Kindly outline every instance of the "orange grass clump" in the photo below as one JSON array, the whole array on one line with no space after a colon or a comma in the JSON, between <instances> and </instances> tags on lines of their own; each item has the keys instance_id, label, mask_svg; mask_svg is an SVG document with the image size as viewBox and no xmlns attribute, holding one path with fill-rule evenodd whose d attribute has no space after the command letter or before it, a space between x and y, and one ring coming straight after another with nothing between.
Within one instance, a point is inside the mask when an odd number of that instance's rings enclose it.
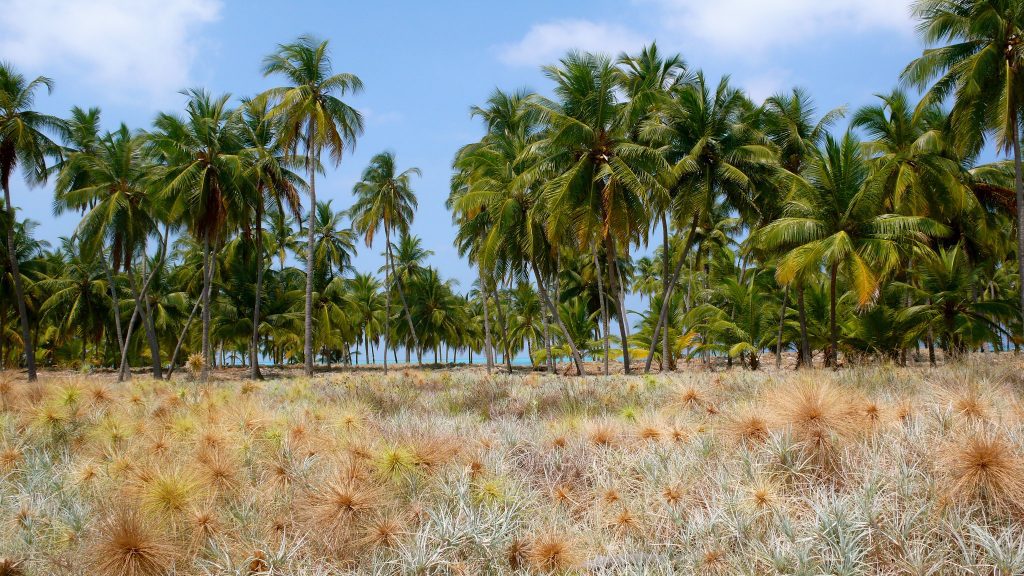
<instances>
[{"instance_id":1,"label":"orange grass clump","mask_svg":"<svg viewBox=\"0 0 1024 576\"><path fill-rule=\"evenodd\" d=\"M1024 513L1024 459L1010 440L1003 434L982 429L976 429L950 441L944 446L939 459L939 469L947 499L963 503L979 502L1003 511L1012 510Z\"/></svg>"},{"instance_id":2,"label":"orange grass clump","mask_svg":"<svg viewBox=\"0 0 1024 576\"><path fill-rule=\"evenodd\" d=\"M552 532L538 536L530 543L526 557L529 567L534 571L541 574L560 573L565 573L577 567L582 556L575 542L564 535Z\"/></svg>"},{"instance_id":3,"label":"orange grass clump","mask_svg":"<svg viewBox=\"0 0 1024 576\"><path fill-rule=\"evenodd\" d=\"M91 552L89 573L99 576L161 576L171 571L177 557L177 548L171 539L155 527L153 522L136 511L125 509L119 509L107 516L102 522L89 547Z\"/></svg>"}]
</instances>

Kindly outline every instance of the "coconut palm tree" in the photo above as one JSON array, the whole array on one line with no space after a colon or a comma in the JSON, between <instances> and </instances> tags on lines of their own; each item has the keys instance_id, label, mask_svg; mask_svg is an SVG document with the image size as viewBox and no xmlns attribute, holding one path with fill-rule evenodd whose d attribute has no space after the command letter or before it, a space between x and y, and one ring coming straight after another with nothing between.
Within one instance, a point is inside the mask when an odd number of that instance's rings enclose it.
<instances>
[{"instance_id":1,"label":"coconut palm tree","mask_svg":"<svg viewBox=\"0 0 1024 576\"><path fill-rule=\"evenodd\" d=\"M154 122L154 130L146 135L148 148L160 166L154 171L160 192L168 204L168 222L182 221L197 242L201 242L203 255L202 328L202 352L204 360L201 377L207 380L212 359L210 340L211 300L210 295L216 264L212 249L223 241L230 220L238 221L247 204L241 183L244 170L242 132L238 125L238 116L227 106L229 95L214 97L200 88L183 92L189 99L184 117L162 112Z\"/></svg>"},{"instance_id":2,"label":"coconut palm tree","mask_svg":"<svg viewBox=\"0 0 1024 576\"><path fill-rule=\"evenodd\" d=\"M354 147L356 139L363 131L363 116L340 98L362 91L362 82L357 76L347 73L334 74L327 41L318 40L310 36L301 36L295 42L279 45L277 51L264 59L263 72L265 76L278 75L285 77L290 85L270 89L261 96L275 103L270 112L271 117L278 118L281 124L279 139L294 157L302 156L308 180L310 201L307 219L314 218L316 203L316 173L321 170L321 155L325 149L336 166L340 163L345 151ZM308 226L306 257L305 332L304 338L305 368L307 375L313 374L313 331L312 322L314 226Z\"/></svg>"},{"instance_id":3,"label":"coconut palm tree","mask_svg":"<svg viewBox=\"0 0 1024 576\"><path fill-rule=\"evenodd\" d=\"M900 253L930 235L940 235L946 232L944 227L928 218L885 213L879 188L869 185L870 167L859 140L848 131L840 140L826 136L823 148L815 151L806 173L807 182L786 205L786 216L768 224L759 232L759 240L769 251L786 247L793 248L779 260L775 276L782 285L789 285L802 275L823 266L829 277L830 323L830 344L827 361L832 367L837 367L838 333L836 313L837 296L836 285L840 270L844 271L860 305L866 305L875 298L881 279L900 263Z\"/></svg>"},{"instance_id":4,"label":"coconut palm tree","mask_svg":"<svg viewBox=\"0 0 1024 576\"><path fill-rule=\"evenodd\" d=\"M367 246L371 247L378 228L383 230L385 237L385 285L384 372L387 373L387 352L389 348L390 324L390 294L393 278L400 297L414 346L418 347L417 337L402 284L403 279L396 275L390 234L396 232L407 237L418 204L411 183L412 176L421 176L420 168L412 167L400 172L393 152L385 151L374 156L353 189L356 199L349 212L355 230L362 235Z\"/></svg>"},{"instance_id":5,"label":"coconut palm tree","mask_svg":"<svg viewBox=\"0 0 1024 576\"><path fill-rule=\"evenodd\" d=\"M845 113L845 108L834 108L818 118L813 100L805 90L795 87L790 93L776 93L766 100L764 106L764 131L777 148L780 167L793 177L801 177L813 152L820 146L829 130ZM804 288L803 282L797 282L798 323L800 328L798 367L810 362L811 353L807 333ZM780 367L786 303L789 291L787 287L784 293L777 344L776 367ZM787 188L787 197L796 188L794 179L786 178L783 183ZM774 211L770 215L762 214L769 221L782 215ZM779 202L777 208L784 204Z\"/></svg>"},{"instance_id":6,"label":"coconut palm tree","mask_svg":"<svg viewBox=\"0 0 1024 576\"><path fill-rule=\"evenodd\" d=\"M692 81L676 91L669 105L663 107L657 117L645 124L642 136L644 140L661 149L670 165L664 183L672 200L670 210L678 230L688 232L668 285L669 295L662 298L662 309L653 336L644 371L649 371L660 332L669 316L668 308L674 300L670 296L676 286L697 232L714 228L709 221L723 204L743 215L755 214L753 199L759 186L775 186L778 174L776 156L768 138L750 125L752 106L743 93L730 85L728 77L724 77L715 85L709 83L702 72L697 71Z\"/></svg>"},{"instance_id":7,"label":"coconut palm tree","mask_svg":"<svg viewBox=\"0 0 1024 576\"><path fill-rule=\"evenodd\" d=\"M542 301L559 328L569 347L578 373L584 374L582 358L546 289L544 279L554 269L556 244L550 240L556 235L548 230L549 222L538 205L541 185L533 181L540 176L537 168L540 158L535 152L539 134L536 107L529 105L527 93L506 94L497 90L490 98L487 106L476 113L487 122L488 134L479 143L465 147L458 153L455 163L457 172L448 202L463 228L460 232L460 249L468 251L481 262L484 287L494 293L499 324L504 327L502 307L493 283L496 276L525 277L532 271ZM506 366L511 371L510 357L506 346Z\"/></svg>"},{"instance_id":8,"label":"coconut palm tree","mask_svg":"<svg viewBox=\"0 0 1024 576\"><path fill-rule=\"evenodd\" d=\"M15 210L10 193L10 179L19 164L27 182L34 184L45 182L48 173L47 164L49 159L60 155L60 150L49 134L60 133L66 129L64 122L56 117L33 110L37 90L43 88L52 93L53 83L49 78L40 76L30 81L6 62L0 62L0 185L3 189L5 206L8 222L16 222ZM15 247L15 226L7 226L7 255L14 286L14 294L20 321L26 368L29 382L37 378L34 346L27 309L25 305L25 292Z\"/></svg>"},{"instance_id":9,"label":"coconut palm tree","mask_svg":"<svg viewBox=\"0 0 1024 576\"><path fill-rule=\"evenodd\" d=\"M1017 228L1017 265L1021 280L1018 284L1021 316L1024 316L1024 190L1020 143L1022 93L1024 94L1024 3L1020 0L916 0L913 13L921 20L918 29L926 43L937 46L928 48L902 72L903 80L918 88L928 88L918 110L953 97L953 104L949 117L956 146L969 153L979 151L989 136L994 136L999 149L1012 155Z\"/></svg>"},{"instance_id":10,"label":"coconut palm tree","mask_svg":"<svg viewBox=\"0 0 1024 576\"><path fill-rule=\"evenodd\" d=\"M251 202L253 208L252 221L255 226L255 261L257 269L252 322L253 326L250 348L250 376L254 379L262 379L259 365L258 350L264 269L264 243L263 222L268 204L284 217L285 207L294 215L300 214L301 210L298 192L305 189L305 183L293 170L294 162L287 158L277 136L277 124L269 119L269 103L265 101L250 101L243 102L242 112L243 116L240 126L244 148L241 155L244 162L245 182L249 184L252 195Z\"/></svg>"},{"instance_id":11,"label":"coconut palm tree","mask_svg":"<svg viewBox=\"0 0 1024 576\"><path fill-rule=\"evenodd\" d=\"M631 110L620 96L624 76L606 57L572 52L557 65L544 67L545 74L555 82L556 101L538 98L536 108L549 126L542 144L544 158L538 167L558 174L546 183L543 191L548 231L559 234L573 234L581 246L602 247L606 255L608 284L611 298L616 304L625 372L630 372L630 359L626 324L628 320L620 298L620 273L616 263L620 252L628 258L629 246L646 234L650 217L645 201L650 190L663 187L656 177L668 168L666 161L655 149L635 143L632 138Z\"/></svg>"}]
</instances>

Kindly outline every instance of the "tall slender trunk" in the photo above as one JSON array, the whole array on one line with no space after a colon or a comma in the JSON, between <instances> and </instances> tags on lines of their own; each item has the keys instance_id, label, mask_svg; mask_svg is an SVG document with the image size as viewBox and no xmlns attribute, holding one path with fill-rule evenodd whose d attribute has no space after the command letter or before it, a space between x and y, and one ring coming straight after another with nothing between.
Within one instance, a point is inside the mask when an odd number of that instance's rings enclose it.
<instances>
[{"instance_id":1,"label":"tall slender trunk","mask_svg":"<svg viewBox=\"0 0 1024 576\"><path fill-rule=\"evenodd\" d=\"M5 166L2 185L9 224L7 228L7 254L14 283L16 304L19 315L28 381L31 382L37 379L36 368L35 349L29 322L24 290L16 251L14 230L16 223L16 216L11 198L9 184L9 177L14 165L13 157L14 153L12 149L9 153L12 158L10 162L4 161ZM3 155L7 156L9 152L5 150Z\"/></svg>"},{"instance_id":2,"label":"tall slender trunk","mask_svg":"<svg viewBox=\"0 0 1024 576\"><path fill-rule=\"evenodd\" d=\"M775 365L776 369L781 368L782 361L783 339L783 332L789 289L787 285L784 290L784 294L781 306L776 351L776 356Z\"/></svg>"},{"instance_id":3,"label":"tall slender trunk","mask_svg":"<svg viewBox=\"0 0 1024 576\"><path fill-rule=\"evenodd\" d=\"M114 280L113 274L105 254L101 248L100 255L101 263L104 269L110 291L111 299L112 303L115 328L119 352L123 352L124 344L120 315L119 300L116 287Z\"/></svg>"},{"instance_id":4,"label":"tall slender trunk","mask_svg":"<svg viewBox=\"0 0 1024 576\"><path fill-rule=\"evenodd\" d=\"M605 377L610 374L609 368L610 346L609 339L610 335L608 311L603 288L602 271L595 246L592 246L592 255L595 268L595 275L597 279L600 311L602 319L603 345L604 355L603 369Z\"/></svg>"},{"instance_id":5,"label":"tall slender trunk","mask_svg":"<svg viewBox=\"0 0 1024 576\"><path fill-rule=\"evenodd\" d=\"M509 374L513 372L511 357L509 350L509 341L507 329L507 325L500 298L500 293L496 285L494 294L496 305L496 309L497 319L501 332L503 359Z\"/></svg>"},{"instance_id":6,"label":"tall slender trunk","mask_svg":"<svg viewBox=\"0 0 1024 576\"><path fill-rule=\"evenodd\" d=\"M384 228L387 248L385 255L386 259L385 268L385 318L383 368L384 375L387 375L388 370L387 359L387 351L390 341L390 323L391 319L390 312L390 304L391 272L393 265L391 260L390 239L390 233L389 229L386 225Z\"/></svg>"},{"instance_id":7,"label":"tall slender trunk","mask_svg":"<svg viewBox=\"0 0 1024 576\"><path fill-rule=\"evenodd\" d=\"M210 246L209 236L205 234L203 243L204 257L204 271L202 301L203 299L201 322L202 320L202 340L201 347L203 359L203 363L201 373L201 380L205 382L208 378L210 365L213 360L211 354L209 333L210 325L210 287L212 283L213 271L214 264Z\"/></svg>"},{"instance_id":8,"label":"tall slender trunk","mask_svg":"<svg viewBox=\"0 0 1024 576\"><path fill-rule=\"evenodd\" d=\"M483 306L484 326L485 333L484 336L484 349L486 360L487 371L489 375L494 367L493 349L492 344L489 317L487 291L485 285L482 267L481 263L480 272L480 288Z\"/></svg>"},{"instance_id":9,"label":"tall slender trunk","mask_svg":"<svg viewBox=\"0 0 1024 576\"><path fill-rule=\"evenodd\" d=\"M118 382L122 382L130 376L130 367L128 363L128 359L130 340L132 336L136 319L139 315L140 309L137 304L134 308L127 327L125 336L126 340L122 350L121 359L118 376Z\"/></svg>"},{"instance_id":10,"label":"tall slender trunk","mask_svg":"<svg viewBox=\"0 0 1024 576\"><path fill-rule=\"evenodd\" d=\"M255 224L256 244L255 248L256 254L254 259L257 267L256 273L257 277L255 288L252 333L249 352L250 378L256 380L263 380L259 364L259 330L263 279L264 275L264 258L262 228L263 206L262 187L258 191L259 196L256 200L256 213Z\"/></svg>"},{"instance_id":11,"label":"tall slender trunk","mask_svg":"<svg viewBox=\"0 0 1024 576\"><path fill-rule=\"evenodd\" d=\"M160 349L148 295L139 293L138 298L142 305L143 320L147 338L150 348L152 373L154 379L162 379L162 370ZM142 277L147 278L155 275L155 270L147 275L147 259L146 250L144 244L142 256Z\"/></svg>"},{"instance_id":12,"label":"tall slender trunk","mask_svg":"<svg viewBox=\"0 0 1024 576\"><path fill-rule=\"evenodd\" d=\"M680 276L689 248L694 236L698 219L699 213L695 213L692 220L686 241L684 244L680 258L672 277L663 296L663 301L658 321L654 329L648 354L645 364L644 372L649 373L654 354L658 341L658 337L661 329L667 325L668 313L670 306L672 292Z\"/></svg>"},{"instance_id":13,"label":"tall slender trunk","mask_svg":"<svg viewBox=\"0 0 1024 576\"><path fill-rule=\"evenodd\" d=\"M805 287L801 281L798 287L798 310L800 330L800 350L798 366L813 367L812 357L809 343L805 302Z\"/></svg>"},{"instance_id":14,"label":"tall slender trunk","mask_svg":"<svg viewBox=\"0 0 1024 576\"><path fill-rule=\"evenodd\" d=\"M319 165L317 154L311 150L312 136L315 129L315 123L310 121L307 136L307 172L309 179L310 208L307 216L308 226L308 232L306 252L306 275L304 313L304 369L307 376L313 375L313 319L312 315L313 281L313 269L315 234L316 195L315 182L316 170Z\"/></svg>"},{"instance_id":15,"label":"tall slender trunk","mask_svg":"<svg viewBox=\"0 0 1024 576\"><path fill-rule=\"evenodd\" d=\"M1014 159L1014 174L1017 228L1017 248L1019 301L1020 315L1024 318L1024 172L1022 172L1022 162L1020 146L1020 137L1017 117L1018 113L1017 104L1010 102L1010 124L1012 128L1011 141Z\"/></svg>"},{"instance_id":16,"label":"tall slender trunk","mask_svg":"<svg viewBox=\"0 0 1024 576\"><path fill-rule=\"evenodd\" d=\"M177 358L191 323L202 302L202 297L196 299L196 301L186 321L180 334L170 360L167 374L165 379L169 381L175 369Z\"/></svg>"},{"instance_id":17,"label":"tall slender trunk","mask_svg":"<svg viewBox=\"0 0 1024 576\"><path fill-rule=\"evenodd\" d=\"M668 293L670 267L671 257L668 224L666 213L662 210L661 217L661 221L663 236L663 269L662 271L663 295ZM674 360L670 352L669 331L664 329L662 336L662 372L675 369Z\"/></svg>"},{"instance_id":18,"label":"tall slender trunk","mask_svg":"<svg viewBox=\"0 0 1024 576\"><path fill-rule=\"evenodd\" d=\"M571 352L573 360L577 370L577 375L582 376L587 375L578 349L575 343L564 324L557 310L552 303L548 295L538 268L535 262L531 262L531 267L534 273L538 287L538 291L544 304L548 309L567 342Z\"/></svg>"},{"instance_id":19,"label":"tall slender trunk","mask_svg":"<svg viewBox=\"0 0 1024 576\"><path fill-rule=\"evenodd\" d=\"M934 334L933 329L931 325L929 325L927 336L927 342L929 361L929 366L936 366L936 361L934 341ZM931 301L929 298L929 305L931 305Z\"/></svg>"},{"instance_id":20,"label":"tall slender trunk","mask_svg":"<svg viewBox=\"0 0 1024 576\"><path fill-rule=\"evenodd\" d=\"M121 350L121 359L118 378L119 382L130 375L128 360L129 344L133 329L135 318L140 317L147 330L145 310L140 302L147 297L149 287L156 274L145 275L145 266L143 266L143 284L141 290L135 291L133 281L128 282L132 288L135 304L125 337L124 345ZM160 257L156 267L162 267L166 255L169 236L169 226L165 226L162 244L159 251ZM159 346L153 347L151 342L151 353L155 353L159 362ZM163 371L154 370L155 377ZM204 267L205 265L205 255L208 251L204 249ZM145 259L145 249L143 249L143 259Z\"/></svg>"},{"instance_id":21,"label":"tall slender trunk","mask_svg":"<svg viewBox=\"0 0 1024 576\"><path fill-rule=\"evenodd\" d=\"M5 335L7 312L7 307L4 305L0 305L0 371L6 370Z\"/></svg>"},{"instance_id":22,"label":"tall slender trunk","mask_svg":"<svg viewBox=\"0 0 1024 576\"><path fill-rule=\"evenodd\" d=\"M606 238L606 254L609 263L607 267L607 270L610 281L609 286L610 293L613 300L617 305L619 309L618 316L618 320L623 358L624 373L628 375L631 371L630 361L629 340L628 330L626 326L627 322L625 307L622 300L619 296L620 292L618 267L617 260L617 255L614 238L609 235Z\"/></svg>"},{"instance_id":23,"label":"tall slender trunk","mask_svg":"<svg viewBox=\"0 0 1024 576\"><path fill-rule=\"evenodd\" d=\"M543 321L543 328L544 332L543 335L546 354L545 361L545 370L549 373L554 373L552 353L550 331L550 316L545 310Z\"/></svg>"},{"instance_id":24,"label":"tall slender trunk","mask_svg":"<svg viewBox=\"0 0 1024 576\"><path fill-rule=\"evenodd\" d=\"M401 278L394 269L394 257L391 248L390 241L387 245L387 258L390 259L392 266L391 274L395 279L395 285L398 291L413 342L415 347L419 349L419 340L417 336L409 307L405 296ZM421 357L418 354L418 364L422 365Z\"/></svg>"},{"instance_id":25,"label":"tall slender trunk","mask_svg":"<svg viewBox=\"0 0 1024 576\"><path fill-rule=\"evenodd\" d=\"M838 270L838 264L833 264L830 270L830 350L829 355L831 368L838 369L838 348L837 350L838 336L836 318L836 286Z\"/></svg>"}]
</instances>

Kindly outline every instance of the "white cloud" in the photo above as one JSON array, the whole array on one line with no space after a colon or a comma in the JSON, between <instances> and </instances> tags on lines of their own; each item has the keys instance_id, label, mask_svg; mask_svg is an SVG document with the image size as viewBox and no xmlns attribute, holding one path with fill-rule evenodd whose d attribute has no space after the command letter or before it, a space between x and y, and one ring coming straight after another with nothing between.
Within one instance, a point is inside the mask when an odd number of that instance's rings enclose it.
<instances>
[{"instance_id":1,"label":"white cloud","mask_svg":"<svg viewBox=\"0 0 1024 576\"><path fill-rule=\"evenodd\" d=\"M713 49L735 55L754 57L769 49L806 44L809 40L820 39L827 41L831 36L879 30L905 35L913 34L913 22L910 16L909 0L638 0L641 5L654 5L661 12L659 19L667 29L684 34L710 45Z\"/></svg>"},{"instance_id":2,"label":"white cloud","mask_svg":"<svg viewBox=\"0 0 1024 576\"><path fill-rule=\"evenodd\" d=\"M534 66L554 63L568 51L574 49L584 51L605 53L616 57L620 52L633 50L645 43L646 39L628 28L619 25L593 22L585 20L563 20L533 25L523 38L517 42L503 45L498 48L498 57L503 63L514 66Z\"/></svg>"},{"instance_id":3,"label":"white cloud","mask_svg":"<svg viewBox=\"0 0 1024 576\"><path fill-rule=\"evenodd\" d=\"M219 19L221 0L98 0L68 2L60 0L9 0L0 12L0 53L17 64L53 76L59 74L76 74L84 82L107 89L115 96L164 100L191 83L190 69L201 48L195 33L201 26Z\"/></svg>"}]
</instances>

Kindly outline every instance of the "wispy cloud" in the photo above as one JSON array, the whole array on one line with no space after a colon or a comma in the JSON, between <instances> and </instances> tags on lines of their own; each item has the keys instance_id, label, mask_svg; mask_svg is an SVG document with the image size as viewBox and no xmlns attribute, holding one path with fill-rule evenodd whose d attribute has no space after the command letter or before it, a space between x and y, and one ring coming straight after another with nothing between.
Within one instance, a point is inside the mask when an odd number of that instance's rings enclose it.
<instances>
[{"instance_id":1,"label":"wispy cloud","mask_svg":"<svg viewBox=\"0 0 1024 576\"><path fill-rule=\"evenodd\" d=\"M192 81L190 72L201 45L197 38L202 25L218 20L222 6L220 0L91 0L87 2L69 2L61 0L9 0L0 12L0 52L17 64L54 75L78 74L81 81L107 89L112 95L130 99L166 99Z\"/></svg>"},{"instance_id":2,"label":"wispy cloud","mask_svg":"<svg viewBox=\"0 0 1024 576\"><path fill-rule=\"evenodd\" d=\"M631 51L644 44L647 39L626 27L614 24L601 23L584 20L564 20L533 25L521 40L497 47L499 60L510 66L533 66L552 63L572 49L594 52L603 52L614 56L623 51Z\"/></svg>"},{"instance_id":3,"label":"wispy cloud","mask_svg":"<svg viewBox=\"0 0 1024 576\"><path fill-rule=\"evenodd\" d=\"M828 39L834 42L834 37L878 30L909 35L913 34L913 22L910 16L910 0L638 0L638 4L645 7L653 7L660 12L658 19L667 30L682 34L708 44L710 48L734 56L740 55L754 59L768 50L804 44L814 39Z\"/></svg>"}]
</instances>

